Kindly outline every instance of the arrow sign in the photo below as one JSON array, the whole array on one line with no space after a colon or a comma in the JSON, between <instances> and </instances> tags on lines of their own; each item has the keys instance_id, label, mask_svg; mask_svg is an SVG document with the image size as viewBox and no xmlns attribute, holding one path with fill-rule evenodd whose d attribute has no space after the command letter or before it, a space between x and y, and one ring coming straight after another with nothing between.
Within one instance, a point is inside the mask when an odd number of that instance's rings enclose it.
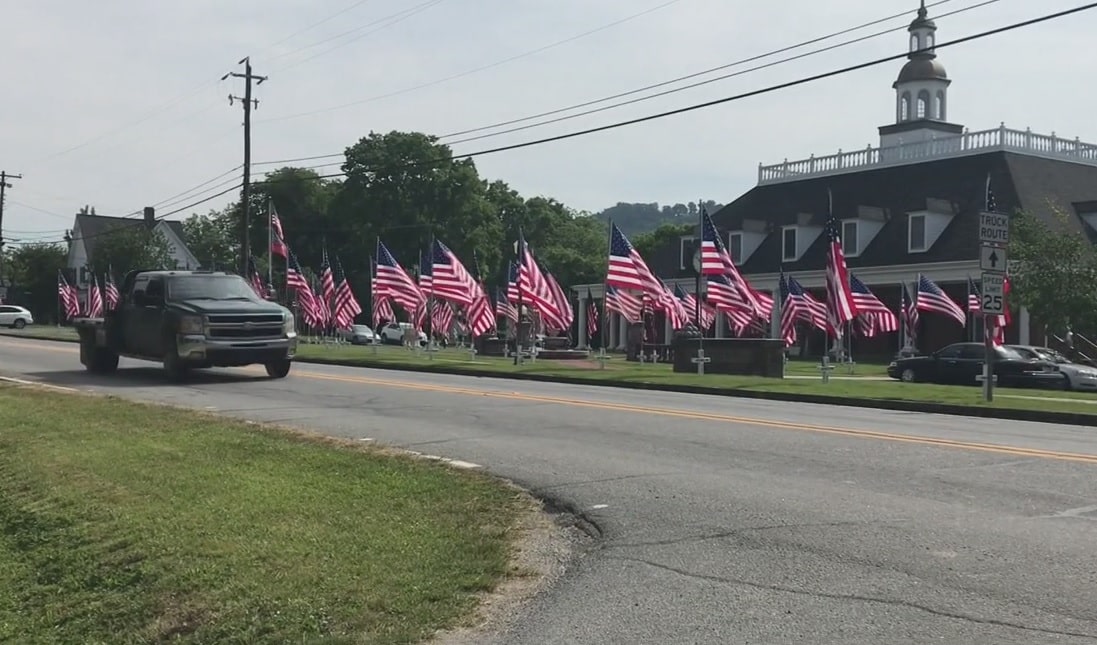
<instances>
[{"instance_id":1,"label":"arrow sign","mask_svg":"<svg viewBox=\"0 0 1097 645\"><path fill-rule=\"evenodd\" d=\"M980 249L980 269L985 272L1000 273L1006 273L1006 269L1008 265L1008 252L1006 248L984 245Z\"/></svg>"}]
</instances>

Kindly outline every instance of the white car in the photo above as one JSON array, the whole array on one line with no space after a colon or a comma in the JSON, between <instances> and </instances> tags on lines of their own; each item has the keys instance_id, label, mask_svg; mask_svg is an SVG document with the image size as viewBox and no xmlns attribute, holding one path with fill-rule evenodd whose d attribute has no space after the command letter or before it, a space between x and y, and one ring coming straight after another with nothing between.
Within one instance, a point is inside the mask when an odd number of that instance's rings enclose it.
<instances>
[{"instance_id":1,"label":"white car","mask_svg":"<svg viewBox=\"0 0 1097 645\"><path fill-rule=\"evenodd\" d=\"M378 334L382 343L397 344L403 344L405 335L408 329L412 328L412 324L405 322L390 322L383 326ZM418 339L420 345L425 345L427 341L427 337L424 332L418 331Z\"/></svg>"},{"instance_id":2,"label":"white car","mask_svg":"<svg viewBox=\"0 0 1097 645\"><path fill-rule=\"evenodd\" d=\"M1072 362L1062 354L1052 349L1044 347L1021 345L1010 345L1009 347L1026 358L1034 358L1054 364L1058 371L1064 376L1066 390L1097 391L1097 368L1087 365Z\"/></svg>"},{"instance_id":3,"label":"white car","mask_svg":"<svg viewBox=\"0 0 1097 645\"><path fill-rule=\"evenodd\" d=\"M340 334L346 340L355 345L368 345L377 342L377 336L369 326L363 325L353 325L350 329L341 331Z\"/></svg>"},{"instance_id":4,"label":"white car","mask_svg":"<svg viewBox=\"0 0 1097 645\"><path fill-rule=\"evenodd\" d=\"M0 305L0 325L17 329L21 329L34 322L32 314L25 307L10 305Z\"/></svg>"}]
</instances>

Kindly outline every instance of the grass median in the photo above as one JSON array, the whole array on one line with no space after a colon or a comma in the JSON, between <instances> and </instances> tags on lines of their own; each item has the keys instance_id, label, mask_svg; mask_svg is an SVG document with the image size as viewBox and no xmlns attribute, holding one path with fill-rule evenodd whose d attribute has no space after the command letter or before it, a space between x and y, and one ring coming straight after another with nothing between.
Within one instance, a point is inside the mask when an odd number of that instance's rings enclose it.
<instances>
[{"instance_id":1,"label":"grass median","mask_svg":"<svg viewBox=\"0 0 1097 645\"><path fill-rule=\"evenodd\" d=\"M529 361L515 367L510 359L469 355L469 351L451 348L429 354L392 346L361 346L301 343L298 355L300 362L320 362L357 367L415 368L443 373L454 370L504 378L519 373L548 378L579 379L593 383L604 382L634 383L657 386L713 388L728 393L766 392L801 395L935 403L981 408L1015 409L1097 415L1097 397L1093 393L1004 388L996 389L996 399L990 403L983 401L980 387L903 383L886 378L886 365L860 362L849 371L844 367L835 368L829 384L821 381L818 363L810 361L790 361L786 366L787 379L776 379L708 374L702 377L692 373L674 373L669 364L633 363L616 354L603 367L596 360ZM49 328L41 337L75 339L73 332L65 328ZM29 328L23 332L4 332L33 338Z\"/></svg>"},{"instance_id":2,"label":"grass median","mask_svg":"<svg viewBox=\"0 0 1097 645\"><path fill-rule=\"evenodd\" d=\"M478 596L510 574L515 525L531 507L527 497L485 476L457 471L435 463L195 413L104 398L0 385L0 642L212 642L409 643L456 624L476 606Z\"/></svg>"}]
</instances>

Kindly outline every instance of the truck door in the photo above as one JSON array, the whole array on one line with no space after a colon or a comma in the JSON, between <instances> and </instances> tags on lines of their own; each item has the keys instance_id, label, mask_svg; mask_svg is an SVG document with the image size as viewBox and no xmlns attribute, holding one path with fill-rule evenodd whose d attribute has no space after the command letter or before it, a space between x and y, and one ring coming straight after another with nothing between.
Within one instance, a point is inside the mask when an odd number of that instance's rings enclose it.
<instances>
[{"instance_id":1,"label":"truck door","mask_svg":"<svg viewBox=\"0 0 1097 645\"><path fill-rule=\"evenodd\" d=\"M120 311L121 315L118 326L120 335L116 340L118 348L125 353L144 355L146 351L142 328L145 315L145 293L150 278L146 275L138 275L134 280L132 289L124 298Z\"/></svg>"},{"instance_id":2,"label":"truck door","mask_svg":"<svg viewBox=\"0 0 1097 645\"><path fill-rule=\"evenodd\" d=\"M145 293L145 305L141 325L142 342L145 348L144 354L148 356L158 358L162 357L165 349L164 342L162 335L165 298L165 289L164 278L160 276L153 276L149 280Z\"/></svg>"}]
</instances>

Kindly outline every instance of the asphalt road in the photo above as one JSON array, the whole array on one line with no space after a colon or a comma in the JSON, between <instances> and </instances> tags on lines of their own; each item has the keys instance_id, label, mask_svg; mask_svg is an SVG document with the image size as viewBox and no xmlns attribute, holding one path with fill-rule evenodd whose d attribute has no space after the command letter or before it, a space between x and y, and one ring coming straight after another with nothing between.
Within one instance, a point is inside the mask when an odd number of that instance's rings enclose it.
<instances>
[{"instance_id":1,"label":"asphalt road","mask_svg":"<svg viewBox=\"0 0 1097 645\"><path fill-rule=\"evenodd\" d=\"M210 371L186 386L169 386L152 364L125 361L115 377L92 377L82 371L74 345L0 338L0 371L49 382L213 410L239 417L306 426L332 435L364 438L473 463L583 511L603 534L555 586L532 602L513 630L497 642L537 645L591 643L843 643L1097 643L1097 436L1088 428L551 384L300 365L285 381L266 380L259 370Z\"/></svg>"}]
</instances>

